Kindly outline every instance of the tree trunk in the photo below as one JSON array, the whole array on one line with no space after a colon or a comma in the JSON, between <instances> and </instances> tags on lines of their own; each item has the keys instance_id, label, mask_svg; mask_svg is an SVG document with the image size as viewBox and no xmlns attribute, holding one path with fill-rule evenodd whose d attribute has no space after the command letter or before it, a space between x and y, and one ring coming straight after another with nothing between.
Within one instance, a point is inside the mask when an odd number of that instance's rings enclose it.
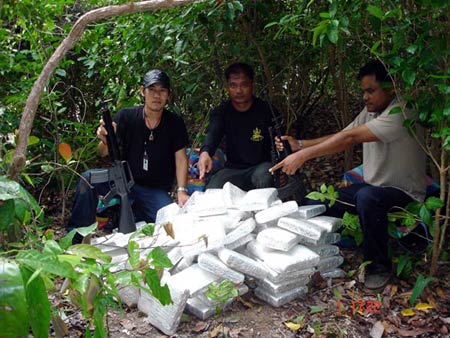
<instances>
[{"instance_id":1,"label":"tree trunk","mask_svg":"<svg viewBox=\"0 0 450 338\"><path fill-rule=\"evenodd\" d=\"M331 45L330 63L330 71L332 75L333 80L336 92L337 106L340 113L341 121L341 129L348 125L351 121L351 116L348 110L348 105L346 92L346 88L345 75L343 67L343 52L339 51L336 51L337 46ZM347 171L353 168L353 146L345 150L344 157L344 170ZM338 63L338 70L336 67L336 58Z\"/></svg>"},{"instance_id":2,"label":"tree trunk","mask_svg":"<svg viewBox=\"0 0 450 338\"><path fill-rule=\"evenodd\" d=\"M21 173L26 161L26 153L28 140L34 120L36 111L38 106L44 89L50 78L62 59L81 37L88 24L96 20L109 18L122 15L178 6L194 2L196 0L147 0L149 1L131 2L126 4L102 7L88 12L80 17L74 25L67 37L61 42L43 68L38 78L35 82L27 99L25 107L20 121L18 137L14 155L8 170L8 175L11 179L15 179Z\"/></svg>"}]
</instances>

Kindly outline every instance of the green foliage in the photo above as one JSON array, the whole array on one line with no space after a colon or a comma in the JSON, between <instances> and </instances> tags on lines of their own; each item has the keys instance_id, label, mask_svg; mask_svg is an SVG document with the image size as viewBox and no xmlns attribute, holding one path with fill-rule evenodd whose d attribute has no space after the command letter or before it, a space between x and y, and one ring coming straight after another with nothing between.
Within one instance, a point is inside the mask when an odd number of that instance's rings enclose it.
<instances>
[{"instance_id":1,"label":"green foliage","mask_svg":"<svg viewBox=\"0 0 450 338\"><path fill-rule=\"evenodd\" d=\"M362 230L360 225L358 216L345 212L343 218L342 223L344 227L345 228L341 231L343 236L348 235L354 238L357 245L357 247L361 245L363 241L363 237Z\"/></svg>"},{"instance_id":2,"label":"green foliage","mask_svg":"<svg viewBox=\"0 0 450 338\"><path fill-rule=\"evenodd\" d=\"M320 187L320 192L313 192L309 193L306 197L313 200L319 200L324 203L327 199L329 202L329 207L332 207L334 204L338 199L339 195L332 185L328 186L324 185L323 183Z\"/></svg>"},{"instance_id":3,"label":"green foliage","mask_svg":"<svg viewBox=\"0 0 450 338\"><path fill-rule=\"evenodd\" d=\"M422 274L419 274L417 278L416 282L413 288L410 300L410 304L411 308L415 304L416 300L420 295L427 285L431 282L435 280L435 278L433 277L429 277L425 278Z\"/></svg>"},{"instance_id":4,"label":"green foliage","mask_svg":"<svg viewBox=\"0 0 450 338\"><path fill-rule=\"evenodd\" d=\"M230 280L225 280L219 283L213 282L208 287L208 291L206 292L206 296L213 301L219 303L216 307L216 312L218 315L221 314L221 307L229 301L238 296L238 291Z\"/></svg>"}]
</instances>

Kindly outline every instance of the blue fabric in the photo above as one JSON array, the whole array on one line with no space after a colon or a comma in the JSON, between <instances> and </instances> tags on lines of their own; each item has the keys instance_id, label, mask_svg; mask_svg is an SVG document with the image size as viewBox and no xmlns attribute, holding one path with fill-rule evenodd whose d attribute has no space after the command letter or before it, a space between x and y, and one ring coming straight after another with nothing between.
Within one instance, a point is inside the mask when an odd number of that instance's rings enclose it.
<instances>
[{"instance_id":1,"label":"blue fabric","mask_svg":"<svg viewBox=\"0 0 450 338\"><path fill-rule=\"evenodd\" d=\"M355 183L364 183L363 165L362 164L344 173L343 178L343 182L345 186ZM430 177L426 175L425 181L426 179L426 196L433 196L439 193L440 189L439 185Z\"/></svg>"},{"instance_id":2,"label":"blue fabric","mask_svg":"<svg viewBox=\"0 0 450 338\"><path fill-rule=\"evenodd\" d=\"M66 226L69 232L72 228L89 226L95 222L98 203L100 196L105 196L110 190L109 182L92 184L92 189L87 182L89 174L96 169L84 172L81 176L85 179L80 179L77 185L75 193L74 203L71 215ZM168 192L162 189L149 188L140 186L136 184L132 188L129 196L135 216L136 221L142 220L148 222L154 222L156 218L156 214L159 209L173 202Z\"/></svg>"}]
</instances>

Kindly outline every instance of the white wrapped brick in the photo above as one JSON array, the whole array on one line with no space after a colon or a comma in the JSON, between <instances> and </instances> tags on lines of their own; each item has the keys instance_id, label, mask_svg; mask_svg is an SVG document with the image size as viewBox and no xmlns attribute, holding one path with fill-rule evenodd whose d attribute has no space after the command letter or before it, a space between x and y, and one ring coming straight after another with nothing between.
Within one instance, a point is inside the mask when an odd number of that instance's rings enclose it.
<instances>
[{"instance_id":1,"label":"white wrapped brick","mask_svg":"<svg viewBox=\"0 0 450 338\"><path fill-rule=\"evenodd\" d=\"M220 280L220 277L209 272L201 268L198 264L195 264L178 273L173 275L168 279L167 283L170 287L178 290L183 289L188 289L190 297L194 297L200 293L208 289L208 285L213 282L216 282Z\"/></svg>"},{"instance_id":2,"label":"white wrapped brick","mask_svg":"<svg viewBox=\"0 0 450 338\"><path fill-rule=\"evenodd\" d=\"M334 245L322 244L321 245L311 246L306 246L315 252L320 255L321 259L324 258L332 256L338 255L340 251L338 247Z\"/></svg>"},{"instance_id":3,"label":"white wrapped brick","mask_svg":"<svg viewBox=\"0 0 450 338\"><path fill-rule=\"evenodd\" d=\"M274 283L285 283L292 280L305 278L309 278L315 273L316 269L312 267L312 268L303 269L295 270L291 272L287 273L281 273L277 272L272 269L268 268L268 269L269 275L268 273L267 279Z\"/></svg>"},{"instance_id":4,"label":"white wrapped brick","mask_svg":"<svg viewBox=\"0 0 450 338\"><path fill-rule=\"evenodd\" d=\"M140 291L137 287L133 286L126 286L118 288L118 294L122 302L123 303L127 305L129 307L133 307L137 305L139 300L140 295Z\"/></svg>"},{"instance_id":5,"label":"white wrapped brick","mask_svg":"<svg viewBox=\"0 0 450 338\"><path fill-rule=\"evenodd\" d=\"M288 251L294 246L298 243L298 236L292 232L276 227L268 228L262 231L257 235L256 240L264 246L275 250Z\"/></svg>"},{"instance_id":6,"label":"white wrapped brick","mask_svg":"<svg viewBox=\"0 0 450 338\"><path fill-rule=\"evenodd\" d=\"M251 217L239 223L237 227L225 236L225 240L224 242L225 244L229 244L234 242L244 237L249 234L255 229L256 225L256 223L253 217Z\"/></svg>"},{"instance_id":7,"label":"white wrapped brick","mask_svg":"<svg viewBox=\"0 0 450 338\"><path fill-rule=\"evenodd\" d=\"M298 213L300 217L300 218L307 219L317 216L325 212L326 210L326 206L324 205L303 205L305 206L300 206L298 209Z\"/></svg>"},{"instance_id":8,"label":"white wrapped brick","mask_svg":"<svg viewBox=\"0 0 450 338\"><path fill-rule=\"evenodd\" d=\"M301 245L296 245L290 250L286 252L279 251L270 249L263 246L257 241L252 241L247 244L247 249L251 254L260 259L270 268L280 273L285 273L313 267L317 265L320 259L319 255L307 248Z\"/></svg>"},{"instance_id":9,"label":"white wrapped brick","mask_svg":"<svg viewBox=\"0 0 450 338\"><path fill-rule=\"evenodd\" d=\"M257 285L267 291L273 295L278 295L285 292L295 289L302 286L306 286L310 280L310 277L301 277L303 278L298 278L284 282L280 283L275 283L266 278L262 280L257 280Z\"/></svg>"},{"instance_id":10,"label":"white wrapped brick","mask_svg":"<svg viewBox=\"0 0 450 338\"><path fill-rule=\"evenodd\" d=\"M264 188L262 189L255 189L248 191L244 197L240 201L237 207L241 210L246 211L258 211L263 210L269 208L272 203L277 199L277 190L274 188Z\"/></svg>"},{"instance_id":11,"label":"white wrapped brick","mask_svg":"<svg viewBox=\"0 0 450 338\"><path fill-rule=\"evenodd\" d=\"M209 253L201 253L198 258L198 265L203 269L212 273L217 276L221 277L221 278L230 280L234 284L239 284L243 283L245 276L241 273L235 271L231 269L227 266L217 257Z\"/></svg>"},{"instance_id":12,"label":"white wrapped brick","mask_svg":"<svg viewBox=\"0 0 450 338\"><path fill-rule=\"evenodd\" d=\"M252 234L247 234L246 236L242 237L235 241L228 244L225 244L225 248L232 250L234 250L244 246L249 242L255 239L256 238L254 234L250 233Z\"/></svg>"},{"instance_id":13,"label":"white wrapped brick","mask_svg":"<svg viewBox=\"0 0 450 338\"><path fill-rule=\"evenodd\" d=\"M138 306L139 310L147 314L150 324L161 330L164 334L169 335L175 334L181 319L181 316L184 310L189 294L188 290L179 291L169 286L171 297L173 303L168 305L163 306L156 298L146 292L141 291Z\"/></svg>"},{"instance_id":14,"label":"white wrapped brick","mask_svg":"<svg viewBox=\"0 0 450 338\"><path fill-rule=\"evenodd\" d=\"M268 271L264 267L262 264L248 257L234 251L224 248L223 248L218 251L218 255L221 260L228 266L236 270L252 277L259 278L264 278L268 275Z\"/></svg>"},{"instance_id":15,"label":"white wrapped brick","mask_svg":"<svg viewBox=\"0 0 450 338\"><path fill-rule=\"evenodd\" d=\"M172 203L158 210L157 213L156 217L155 224L162 224L169 221L173 218L173 216L180 214L182 210L177 203Z\"/></svg>"},{"instance_id":16,"label":"white wrapped brick","mask_svg":"<svg viewBox=\"0 0 450 338\"><path fill-rule=\"evenodd\" d=\"M322 278L326 279L331 278L343 278L346 276L346 272L343 270L339 268L335 268L335 269L329 271L323 272L320 273L322 277Z\"/></svg>"},{"instance_id":17,"label":"white wrapped brick","mask_svg":"<svg viewBox=\"0 0 450 338\"><path fill-rule=\"evenodd\" d=\"M343 263L344 259L342 256L332 256L330 257L324 258L320 260L318 266L318 270L320 273L325 272L332 270L333 270L338 267Z\"/></svg>"},{"instance_id":18,"label":"white wrapped brick","mask_svg":"<svg viewBox=\"0 0 450 338\"><path fill-rule=\"evenodd\" d=\"M199 216L210 216L215 215L226 214L227 211L225 203L223 199L223 193L222 189L207 189L204 194L200 194L196 197L195 204L193 207L192 212L196 213Z\"/></svg>"},{"instance_id":19,"label":"white wrapped brick","mask_svg":"<svg viewBox=\"0 0 450 338\"><path fill-rule=\"evenodd\" d=\"M275 220L281 217L286 216L295 212L298 210L298 205L296 201L290 201L277 205L271 206L270 208L260 211L255 214L255 219L258 224L262 224L270 222Z\"/></svg>"},{"instance_id":20,"label":"white wrapped brick","mask_svg":"<svg viewBox=\"0 0 450 338\"><path fill-rule=\"evenodd\" d=\"M225 239L225 231L223 227L223 224L212 218L206 220L202 219L198 219L190 230L189 234L185 234L184 241L181 241L181 251L184 256L196 256L203 252L214 251L219 248L223 247Z\"/></svg>"},{"instance_id":21,"label":"white wrapped brick","mask_svg":"<svg viewBox=\"0 0 450 338\"><path fill-rule=\"evenodd\" d=\"M236 208L239 204L241 200L246 194L246 192L238 187L229 182L226 182L223 187L223 199L226 206L226 207L231 208Z\"/></svg>"},{"instance_id":22,"label":"white wrapped brick","mask_svg":"<svg viewBox=\"0 0 450 338\"><path fill-rule=\"evenodd\" d=\"M186 305L186 311L190 313L200 319L205 320L212 316L216 314L216 306L206 300L206 296L202 294L193 298L189 298ZM248 292L248 288L245 284L241 284L238 288L239 295L242 295ZM226 302L222 308L222 311L229 307L233 303L234 299L230 299L230 300Z\"/></svg>"},{"instance_id":23,"label":"white wrapped brick","mask_svg":"<svg viewBox=\"0 0 450 338\"><path fill-rule=\"evenodd\" d=\"M338 230L342 225L342 219L334 217L328 216L315 216L317 217L310 218L308 221L317 225L323 228L328 232L334 232Z\"/></svg>"},{"instance_id":24,"label":"white wrapped brick","mask_svg":"<svg viewBox=\"0 0 450 338\"><path fill-rule=\"evenodd\" d=\"M227 209L227 213L223 216L228 219L228 221L225 225L225 231L228 233L236 228L240 223L240 222L252 217L252 213L250 212L244 211L237 209Z\"/></svg>"},{"instance_id":25,"label":"white wrapped brick","mask_svg":"<svg viewBox=\"0 0 450 338\"><path fill-rule=\"evenodd\" d=\"M290 302L291 301L307 293L308 289L306 286L303 286L298 288L285 292L275 296L270 293L266 290L260 287L258 287L254 290L255 296L264 301L275 307L279 307Z\"/></svg>"},{"instance_id":26,"label":"white wrapped brick","mask_svg":"<svg viewBox=\"0 0 450 338\"><path fill-rule=\"evenodd\" d=\"M317 244L321 238L325 233L324 229L306 220L302 219L298 219L290 217L283 217L279 219L278 224L279 227L290 231L297 234L299 237L299 242L305 244Z\"/></svg>"}]
</instances>

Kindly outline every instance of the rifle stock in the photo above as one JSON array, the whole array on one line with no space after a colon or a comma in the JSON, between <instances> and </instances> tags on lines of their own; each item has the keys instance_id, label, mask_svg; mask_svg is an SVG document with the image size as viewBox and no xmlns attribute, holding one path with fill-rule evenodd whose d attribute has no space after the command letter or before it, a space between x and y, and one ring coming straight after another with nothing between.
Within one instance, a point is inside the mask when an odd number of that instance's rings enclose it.
<instances>
[{"instance_id":1,"label":"rifle stock","mask_svg":"<svg viewBox=\"0 0 450 338\"><path fill-rule=\"evenodd\" d=\"M107 137L108 154L112 167L98 173L96 179L110 182L110 191L101 199L106 206L112 198L116 196L120 196L120 205L119 232L126 234L136 230L135 222L128 194L130 193L131 189L134 184L134 180L128 164L126 161L121 160L120 152L117 140L112 123L112 119L110 114L106 107L103 107L102 112L102 116L107 133L106 139Z\"/></svg>"}]
</instances>

